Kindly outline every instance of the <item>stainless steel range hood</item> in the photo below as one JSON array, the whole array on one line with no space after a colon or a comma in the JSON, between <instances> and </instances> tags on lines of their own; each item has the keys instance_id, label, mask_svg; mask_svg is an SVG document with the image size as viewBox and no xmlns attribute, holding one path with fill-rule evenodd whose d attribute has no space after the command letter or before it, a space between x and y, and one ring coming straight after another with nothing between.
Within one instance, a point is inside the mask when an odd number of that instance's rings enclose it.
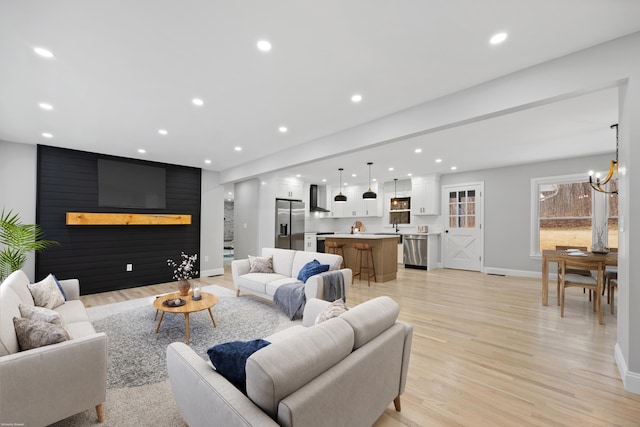
<instances>
[{"instance_id":1,"label":"stainless steel range hood","mask_svg":"<svg viewBox=\"0 0 640 427\"><path fill-rule=\"evenodd\" d=\"M318 185L312 184L310 185L309 212L329 212L331 211L319 205L319 201L326 201L326 197L322 197L321 198L322 194L326 195L326 187L322 186L320 189Z\"/></svg>"}]
</instances>

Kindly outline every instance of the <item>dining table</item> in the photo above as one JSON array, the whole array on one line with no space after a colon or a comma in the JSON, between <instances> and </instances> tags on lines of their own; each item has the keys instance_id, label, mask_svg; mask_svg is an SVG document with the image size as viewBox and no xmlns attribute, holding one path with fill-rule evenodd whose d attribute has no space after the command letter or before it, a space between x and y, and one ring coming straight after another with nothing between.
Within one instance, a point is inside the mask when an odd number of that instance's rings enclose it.
<instances>
[{"instance_id":1,"label":"dining table","mask_svg":"<svg viewBox=\"0 0 640 427\"><path fill-rule=\"evenodd\" d=\"M549 265L551 263L556 263L560 262L564 259L569 259L576 255L570 255L571 252L566 250L542 250L542 303L544 306L548 305L548 287ZM584 260L588 261L590 260L594 262L594 270L598 269L598 263L604 261L605 266L618 266L618 256L617 252L600 253L586 252L585 250L581 256Z\"/></svg>"}]
</instances>

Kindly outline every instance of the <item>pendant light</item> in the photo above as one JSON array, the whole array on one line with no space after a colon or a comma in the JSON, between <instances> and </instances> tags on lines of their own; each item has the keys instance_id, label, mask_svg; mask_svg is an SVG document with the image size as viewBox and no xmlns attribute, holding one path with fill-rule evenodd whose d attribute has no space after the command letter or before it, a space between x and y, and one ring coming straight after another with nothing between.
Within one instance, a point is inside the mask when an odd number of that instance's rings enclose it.
<instances>
[{"instance_id":1,"label":"pendant light","mask_svg":"<svg viewBox=\"0 0 640 427\"><path fill-rule=\"evenodd\" d=\"M363 199L376 199L377 197L376 193L371 190L371 168L372 162L368 162L367 164L369 167L369 190L364 193L363 194Z\"/></svg>"},{"instance_id":2,"label":"pendant light","mask_svg":"<svg viewBox=\"0 0 640 427\"><path fill-rule=\"evenodd\" d=\"M392 203L393 207L397 207L398 203L397 194L397 178L394 178L394 198L392 199Z\"/></svg>"},{"instance_id":3,"label":"pendant light","mask_svg":"<svg viewBox=\"0 0 640 427\"><path fill-rule=\"evenodd\" d=\"M339 168L340 178L340 190L339 194L334 197L334 202L337 203L346 203L347 199L347 198L342 192L342 174L343 168Z\"/></svg>"}]
</instances>

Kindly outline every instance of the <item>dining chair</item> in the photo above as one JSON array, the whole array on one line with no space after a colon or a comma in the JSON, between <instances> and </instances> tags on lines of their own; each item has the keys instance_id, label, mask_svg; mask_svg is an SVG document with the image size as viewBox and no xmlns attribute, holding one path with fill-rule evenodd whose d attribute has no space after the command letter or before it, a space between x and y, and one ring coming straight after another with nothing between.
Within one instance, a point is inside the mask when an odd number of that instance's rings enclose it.
<instances>
[{"instance_id":1,"label":"dining chair","mask_svg":"<svg viewBox=\"0 0 640 427\"><path fill-rule=\"evenodd\" d=\"M602 294L603 296L606 289L607 293L607 302L610 303L609 288L610 290L610 280L617 279L618 267L616 266L605 266L604 276ZM610 252L614 253L618 253L618 248L610 248Z\"/></svg>"},{"instance_id":2,"label":"dining chair","mask_svg":"<svg viewBox=\"0 0 640 427\"><path fill-rule=\"evenodd\" d=\"M560 297L561 317L564 317L565 289L569 287L579 287L593 292L594 297L593 299L594 311L597 311L599 323L604 325L601 302L601 291L604 268L604 260L583 259L580 257L567 257L571 259L563 260L559 262L561 268L560 275L560 280L561 292ZM595 276L586 276L581 274L567 273L572 270L587 270L596 272Z\"/></svg>"},{"instance_id":3,"label":"dining chair","mask_svg":"<svg viewBox=\"0 0 640 427\"><path fill-rule=\"evenodd\" d=\"M608 288L607 290L608 296L608 300L610 304L611 315L612 314L614 314L614 306L615 290L618 286L617 279L611 279L608 284Z\"/></svg>"},{"instance_id":4,"label":"dining chair","mask_svg":"<svg viewBox=\"0 0 640 427\"><path fill-rule=\"evenodd\" d=\"M565 251L569 249L574 249L579 250L585 252L589 249L585 246L576 246L556 245L555 249ZM557 272L557 304L560 305L560 266L558 263ZM588 270L569 270L565 272L568 274L579 274L585 276L592 276L592 272ZM589 294L589 301L591 301L591 294ZM583 289L583 293L587 291Z\"/></svg>"}]
</instances>

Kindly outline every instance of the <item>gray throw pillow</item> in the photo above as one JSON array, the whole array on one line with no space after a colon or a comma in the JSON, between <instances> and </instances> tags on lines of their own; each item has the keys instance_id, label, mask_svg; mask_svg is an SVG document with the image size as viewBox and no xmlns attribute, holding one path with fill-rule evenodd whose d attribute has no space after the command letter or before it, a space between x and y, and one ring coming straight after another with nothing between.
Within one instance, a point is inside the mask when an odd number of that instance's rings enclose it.
<instances>
[{"instance_id":1,"label":"gray throw pillow","mask_svg":"<svg viewBox=\"0 0 640 427\"><path fill-rule=\"evenodd\" d=\"M46 278L39 282L27 285L33 297L36 306L44 307L49 309L53 309L65 303L65 300L54 278L50 273Z\"/></svg>"},{"instance_id":2,"label":"gray throw pillow","mask_svg":"<svg viewBox=\"0 0 640 427\"><path fill-rule=\"evenodd\" d=\"M19 304L19 310L22 318L41 321L58 325L63 327L65 326L62 318L60 314L52 310L42 307L27 305L23 304Z\"/></svg>"},{"instance_id":3,"label":"gray throw pillow","mask_svg":"<svg viewBox=\"0 0 640 427\"><path fill-rule=\"evenodd\" d=\"M338 299L323 309L318 315L315 321L315 324L318 324L330 319L338 316L349 310L345 303L342 299Z\"/></svg>"},{"instance_id":4,"label":"gray throw pillow","mask_svg":"<svg viewBox=\"0 0 640 427\"><path fill-rule=\"evenodd\" d=\"M68 332L61 326L41 321L14 317L13 320L17 338L21 350L23 351L44 346L58 343L70 340Z\"/></svg>"},{"instance_id":5,"label":"gray throw pillow","mask_svg":"<svg viewBox=\"0 0 640 427\"><path fill-rule=\"evenodd\" d=\"M248 255L250 266L250 273L274 273L273 266L273 260L272 256L264 257L260 257Z\"/></svg>"}]
</instances>

